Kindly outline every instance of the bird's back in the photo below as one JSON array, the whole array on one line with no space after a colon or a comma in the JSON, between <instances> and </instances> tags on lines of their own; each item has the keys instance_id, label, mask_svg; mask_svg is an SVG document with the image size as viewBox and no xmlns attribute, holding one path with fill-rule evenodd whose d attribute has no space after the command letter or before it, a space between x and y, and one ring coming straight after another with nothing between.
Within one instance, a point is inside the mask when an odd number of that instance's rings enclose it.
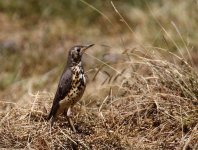
<instances>
[{"instance_id":1,"label":"bird's back","mask_svg":"<svg viewBox=\"0 0 198 150\"><path fill-rule=\"evenodd\" d=\"M58 87L54 98L52 107L48 117L48 120L57 113L57 110L59 106L60 101L64 99L68 94L71 88L72 84L72 72L70 68L68 68L65 70L64 71L59 81Z\"/></svg>"}]
</instances>

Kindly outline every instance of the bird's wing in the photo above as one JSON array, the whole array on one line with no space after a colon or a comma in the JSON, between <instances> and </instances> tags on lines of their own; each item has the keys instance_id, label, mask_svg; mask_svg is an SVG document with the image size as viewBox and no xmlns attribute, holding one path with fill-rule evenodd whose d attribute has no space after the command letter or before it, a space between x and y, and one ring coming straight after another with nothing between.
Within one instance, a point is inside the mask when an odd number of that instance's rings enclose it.
<instances>
[{"instance_id":1,"label":"bird's wing","mask_svg":"<svg viewBox=\"0 0 198 150\"><path fill-rule=\"evenodd\" d=\"M72 73L70 69L68 69L64 72L63 73L60 79L58 87L56 93L54 100L54 103L56 103L56 100L58 102L63 99L65 98L65 97L68 93L71 88L72 77Z\"/></svg>"},{"instance_id":2,"label":"bird's wing","mask_svg":"<svg viewBox=\"0 0 198 150\"><path fill-rule=\"evenodd\" d=\"M68 70L64 71L60 79L56 93L54 99L52 107L49 115L48 118L49 119L56 114L58 108L59 102L65 98L71 88L72 77L72 73L70 69L66 69Z\"/></svg>"}]
</instances>

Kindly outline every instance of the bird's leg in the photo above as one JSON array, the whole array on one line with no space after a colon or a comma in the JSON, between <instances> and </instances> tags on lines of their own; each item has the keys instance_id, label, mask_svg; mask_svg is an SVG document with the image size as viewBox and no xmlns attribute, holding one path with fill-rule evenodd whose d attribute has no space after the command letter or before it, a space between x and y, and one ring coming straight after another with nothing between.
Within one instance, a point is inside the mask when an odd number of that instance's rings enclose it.
<instances>
[{"instance_id":1,"label":"bird's leg","mask_svg":"<svg viewBox=\"0 0 198 150\"><path fill-rule=\"evenodd\" d=\"M75 131L76 133L76 130L73 124L73 121L71 119L71 108L69 106L69 109L67 111L67 118L70 125L74 133Z\"/></svg>"}]
</instances>

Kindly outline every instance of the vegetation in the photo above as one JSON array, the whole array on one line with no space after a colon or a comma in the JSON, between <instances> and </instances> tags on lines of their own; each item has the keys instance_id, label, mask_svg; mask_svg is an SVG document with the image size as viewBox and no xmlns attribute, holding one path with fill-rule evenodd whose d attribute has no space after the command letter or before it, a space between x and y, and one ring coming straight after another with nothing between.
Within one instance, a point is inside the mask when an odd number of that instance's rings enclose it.
<instances>
[{"instance_id":1,"label":"vegetation","mask_svg":"<svg viewBox=\"0 0 198 150\"><path fill-rule=\"evenodd\" d=\"M0 77L0 148L12 149L16 148L35 149L53 149L57 148L66 149L197 149L198 131L198 80L197 69L198 63L197 59L198 37L197 31L198 19L197 14L198 4L193 0L187 1L183 0L167 1L163 0L141 1L132 0L120 1L77 1L38 1L32 0L28 1L22 0L18 1L9 0L0 2L0 68L1 72ZM66 62L67 50L75 44L84 44L86 43L95 43L95 47L89 50L83 59L88 80L86 92L82 99L75 107L73 111L73 120L78 133L72 132L65 118L62 115L52 129L45 119L51 106L59 77Z\"/></svg>"}]
</instances>

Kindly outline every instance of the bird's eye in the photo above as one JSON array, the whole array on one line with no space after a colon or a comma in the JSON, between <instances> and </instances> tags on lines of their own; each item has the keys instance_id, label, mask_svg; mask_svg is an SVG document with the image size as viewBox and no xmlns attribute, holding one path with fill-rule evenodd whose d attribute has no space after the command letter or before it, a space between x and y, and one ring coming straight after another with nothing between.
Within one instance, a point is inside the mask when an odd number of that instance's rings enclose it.
<instances>
[{"instance_id":1,"label":"bird's eye","mask_svg":"<svg viewBox=\"0 0 198 150\"><path fill-rule=\"evenodd\" d=\"M77 51L78 52L80 52L80 48L78 46Z\"/></svg>"}]
</instances>

